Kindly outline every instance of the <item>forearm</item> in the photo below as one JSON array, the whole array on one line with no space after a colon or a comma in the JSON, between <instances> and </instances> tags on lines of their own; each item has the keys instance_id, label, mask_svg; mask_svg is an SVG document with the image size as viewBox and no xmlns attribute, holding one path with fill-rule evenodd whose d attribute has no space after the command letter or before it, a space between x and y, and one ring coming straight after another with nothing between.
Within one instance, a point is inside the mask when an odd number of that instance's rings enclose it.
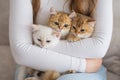
<instances>
[{"instance_id":1,"label":"forearm","mask_svg":"<svg viewBox=\"0 0 120 80\"><path fill-rule=\"evenodd\" d=\"M51 69L49 70L56 70L62 72L68 69L70 69L70 64L71 58L67 56L65 57L64 55L64 57L61 55L60 54L45 50L44 49L42 50L38 47L30 45L28 45L33 47L29 48L27 48L28 46L24 45L25 48L22 48L23 44L19 46L16 46L16 50L13 46L10 46L15 49L16 51L17 50L17 53L15 53L15 51L12 51L14 57L16 62L17 63L21 65L27 66L35 69L43 71ZM26 47L27 49L25 49Z\"/></svg>"},{"instance_id":2,"label":"forearm","mask_svg":"<svg viewBox=\"0 0 120 80\"><path fill-rule=\"evenodd\" d=\"M86 63L81 62L85 59L77 58L65 55L51 51L44 49L42 49L38 47L25 43L17 43L20 45L13 46L15 45L11 45L12 53L17 64L23 65L26 66L39 70L43 71L50 70L55 70L60 72L64 72L70 70L74 70L80 72L84 72L85 70ZM85 66L83 66L81 65L85 64ZM82 67L82 71L81 69Z\"/></svg>"},{"instance_id":3,"label":"forearm","mask_svg":"<svg viewBox=\"0 0 120 80\"><path fill-rule=\"evenodd\" d=\"M97 72L100 68L102 64L102 59L98 58L93 58L95 59L89 58L87 58L86 61L86 68L85 72L91 73L92 72Z\"/></svg>"}]
</instances>

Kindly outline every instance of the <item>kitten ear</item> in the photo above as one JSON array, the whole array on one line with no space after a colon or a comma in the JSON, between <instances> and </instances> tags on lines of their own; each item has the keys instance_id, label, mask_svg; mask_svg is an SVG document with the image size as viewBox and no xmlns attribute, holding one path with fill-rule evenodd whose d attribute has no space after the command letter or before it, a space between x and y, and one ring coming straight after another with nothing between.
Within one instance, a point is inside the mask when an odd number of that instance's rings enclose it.
<instances>
[{"instance_id":1,"label":"kitten ear","mask_svg":"<svg viewBox=\"0 0 120 80\"><path fill-rule=\"evenodd\" d=\"M50 9L50 14L53 15L57 14L57 12L52 6Z\"/></svg>"},{"instance_id":2,"label":"kitten ear","mask_svg":"<svg viewBox=\"0 0 120 80\"><path fill-rule=\"evenodd\" d=\"M53 30L52 35L53 35L57 37L58 38L60 38L61 35L60 32L54 31Z\"/></svg>"},{"instance_id":3,"label":"kitten ear","mask_svg":"<svg viewBox=\"0 0 120 80\"><path fill-rule=\"evenodd\" d=\"M77 15L75 11L73 11L69 16L71 19L75 18Z\"/></svg>"},{"instance_id":4,"label":"kitten ear","mask_svg":"<svg viewBox=\"0 0 120 80\"><path fill-rule=\"evenodd\" d=\"M91 27L95 27L96 21L97 20L89 20L88 23Z\"/></svg>"},{"instance_id":5,"label":"kitten ear","mask_svg":"<svg viewBox=\"0 0 120 80\"><path fill-rule=\"evenodd\" d=\"M34 24L32 26L32 32L34 32L38 30L39 28L39 26Z\"/></svg>"}]
</instances>

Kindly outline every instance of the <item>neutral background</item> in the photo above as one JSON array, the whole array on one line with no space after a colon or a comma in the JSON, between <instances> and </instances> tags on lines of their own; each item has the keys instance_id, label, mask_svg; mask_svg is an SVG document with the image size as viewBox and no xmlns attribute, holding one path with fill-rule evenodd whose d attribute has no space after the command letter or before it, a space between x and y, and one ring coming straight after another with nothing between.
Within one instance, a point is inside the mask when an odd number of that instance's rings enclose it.
<instances>
[{"instance_id":1,"label":"neutral background","mask_svg":"<svg viewBox=\"0 0 120 80\"><path fill-rule=\"evenodd\" d=\"M9 26L8 22L9 18L8 20L9 16L8 18L9 14L9 0L0 0L0 80L14 80L15 64L14 60L13 60L10 50L9 43L8 32L9 34L8 28L8 24ZM114 7L113 5L114 13L114 27L112 41L109 49L107 55L104 60L104 64L107 66L111 64L113 60L107 60L110 58L114 56L119 56L120 58L120 3L119 5L120 1L120 0L113 0L114 4L113 2ZM108 76L109 78L107 79L112 80L120 80L120 76L118 76L115 74L108 72Z\"/></svg>"},{"instance_id":2,"label":"neutral background","mask_svg":"<svg viewBox=\"0 0 120 80\"><path fill-rule=\"evenodd\" d=\"M9 45L8 32L8 24L9 18L8 20L9 12L9 0L0 0L0 80L14 80L13 77L14 79L15 65L14 61L10 52L10 49L8 45Z\"/></svg>"}]
</instances>

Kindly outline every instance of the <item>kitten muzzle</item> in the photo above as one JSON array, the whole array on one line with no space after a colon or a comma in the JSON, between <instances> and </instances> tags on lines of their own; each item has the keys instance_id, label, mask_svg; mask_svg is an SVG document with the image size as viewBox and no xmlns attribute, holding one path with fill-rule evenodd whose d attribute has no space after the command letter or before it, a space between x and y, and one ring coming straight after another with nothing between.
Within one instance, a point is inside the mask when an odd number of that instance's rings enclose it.
<instances>
[{"instance_id":1,"label":"kitten muzzle","mask_svg":"<svg viewBox=\"0 0 120 80\"><path fill-rule=\"evenodd\" d=\"M63 27L59 27L59 30L62 31Z\"/></svg>"},{"instance_id":2,"label":"kitten muzzle","mask_svg":"<svg viewBox=\"0 0 120 80\"><path fill-rule=\"evenodd\" d=\"M46 45L41 45L41 49L42 48Z\"/></svg>"},{"instance_id":3,"label":"kitten muzzle","mask_svg":"<svg viewBox=\"0 0 120 80\"><path fill-rule=\"evenodd\" d=\"M43 43L42 42L40 46L41 48L45 47L45 44Z\"/></svg>"},{"instance_id":4,"label":"kitten muzzle","mask_svg":"<svg viewBox=\"0 0 120 80\"><path fill-rule=\"evenodd\" d=\"M57 29L57 32L61 32L63 30Z\"/></svg>"},{"instance_id":5,"label":"kitten muzzle","mask_svg":"<svg viewBox=\"0 0 120 80\"><path fill-rule=\"evenodd\" d=\"M75 33L71 33L75 36L77 36L79 35Z\"/></svg>"}]
</instances>

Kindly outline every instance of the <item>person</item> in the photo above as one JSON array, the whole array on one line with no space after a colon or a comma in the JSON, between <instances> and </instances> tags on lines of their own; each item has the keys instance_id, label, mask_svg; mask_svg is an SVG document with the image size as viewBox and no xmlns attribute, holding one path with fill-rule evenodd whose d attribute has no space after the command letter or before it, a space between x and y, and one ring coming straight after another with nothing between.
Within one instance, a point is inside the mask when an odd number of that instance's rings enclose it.
<instances>
[{"instance_id":1,"label":"person","mask_svg":"<svg viewBox=\"0 0 120 80\"><path fill-rule=\"evenodd\" d=\"M70 80L74 79L78 80L77 79L81 80L85 79L94 80L92 79L99 80L106 80L106 71L105 67L101 67L102 59L105 55L109 47L111 39L112 33L113 16L112 15L112 0L98 0L98 2L95 14L95 18L97 22L96 25L94 33L92 38L85 39L71 44L64 40L61 40L55 48L47 49L42 49L32 44L32 36L31 26L33 23L33 17L32 0L10 0L10 11L9 30L10 45L12 53L12 54L17 64L18 64L30 67L36 69L44 71L47 70L55 70L61 72L72 69L77 71L79 72L83 72L85 73L70 74L64 75L58 78L58 80L66 80L70 79ZM63 4L67 1L65 0L41 0L40 3L40 9L38 13L37 22L38 24L42 25L46 25L49 15L49 11L50 7L55 7L56 10L61 11L68 11L69 13L69 3ZM88 73L90 72L96 72L94 73Z\"/></svg>"}]
</instances>

